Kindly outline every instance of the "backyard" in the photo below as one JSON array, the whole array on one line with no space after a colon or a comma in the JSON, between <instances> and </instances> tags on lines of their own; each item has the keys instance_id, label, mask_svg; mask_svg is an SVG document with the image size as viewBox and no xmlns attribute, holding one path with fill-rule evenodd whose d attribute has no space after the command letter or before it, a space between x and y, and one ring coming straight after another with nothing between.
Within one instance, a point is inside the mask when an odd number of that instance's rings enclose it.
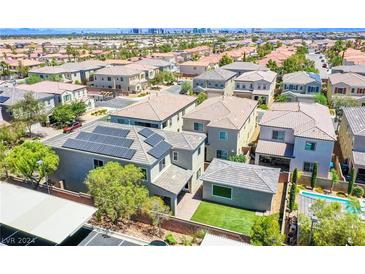
<instances>
[{"instance_id":1,"label":"backyard","mask_svg":"<svg viewBox=\"0 0 365 274\"><path fill-rule=\"evenodd\" d=\"M194 221L214 226L230 230L244 234L249 235L251 231L251 228L258 217L254 211L246 210L218 204L202 201L192 217L191 220Z\"/></svg>"}]
</instances>

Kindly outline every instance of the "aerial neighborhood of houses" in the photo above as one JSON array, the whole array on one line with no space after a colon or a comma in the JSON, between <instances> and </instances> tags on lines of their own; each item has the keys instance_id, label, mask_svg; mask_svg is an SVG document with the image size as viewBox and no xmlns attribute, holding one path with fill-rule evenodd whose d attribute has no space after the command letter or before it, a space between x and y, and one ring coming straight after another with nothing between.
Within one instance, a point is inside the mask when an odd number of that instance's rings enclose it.
<instances>
[{"instance_id":1,"label":"aerial neighborhood of houses","mask_svg":"<svg viewBox=\"0 0 365 274\"><path fill-rule=\"evenodd\" d=\"M205 29L187 29L179 33L170 33L164 29L132 29L123 34L84 36L80 33L69 36L0 36L0 219L1 245L312 245L365 245L365 238L357 237L365 232L365 32L294 33L288 32L275 33L256 31L246 32ZM321 211L331 210L335 225L328 231ZM14 235L28 235L30 240L24 244L15 241ZM343 237L323 237L324 233L337 235L343 233ZM262 231L270 226L270 234Z\"/></svg>"}]
</instances>

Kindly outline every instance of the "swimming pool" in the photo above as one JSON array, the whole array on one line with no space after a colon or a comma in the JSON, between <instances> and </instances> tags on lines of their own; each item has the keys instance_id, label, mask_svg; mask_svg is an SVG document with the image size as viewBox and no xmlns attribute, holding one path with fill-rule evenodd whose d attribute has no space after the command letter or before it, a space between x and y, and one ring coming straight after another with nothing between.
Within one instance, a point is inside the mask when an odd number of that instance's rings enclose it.
<instances>
[{"instance_id":1,"label":"swimming pool","mask_svg":"<svg viewBox=\"0 0 365 274\"><path fill-rule=\"evenodd\" d=\"M347 212L352 213L354 213L354 209L351 207L349 199L343 198L327 195L323 195L318 193L303 191L301 191L300 195L307 197L316 199L320 199L325 200L331 202L338 202L342 204L347 211ZM365 200L362 200L361 203L362 203L361 206L363 212L364 210L365 204Z\"/></svg>"}]
</instances>

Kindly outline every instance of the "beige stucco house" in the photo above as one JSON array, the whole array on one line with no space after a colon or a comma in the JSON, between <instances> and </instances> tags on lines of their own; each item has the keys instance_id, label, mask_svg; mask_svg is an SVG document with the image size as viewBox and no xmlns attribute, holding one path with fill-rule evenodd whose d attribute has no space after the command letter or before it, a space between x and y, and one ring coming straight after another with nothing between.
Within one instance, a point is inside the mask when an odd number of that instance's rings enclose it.
<instances>
[{"instance_id":1,"label":"beige stucco house","mask_svg":"<svg viewBox=\"0 0 365 274\"><path fill-rule=\"evenodd\" d=\"M350 72L348 73L339 73L333 74L329 76L328 89L328 97L330 98L333 96L348 96L353 98L359 101L361 105L365 106L365 76L355 73Z\"/></svg>"}]
</instances>

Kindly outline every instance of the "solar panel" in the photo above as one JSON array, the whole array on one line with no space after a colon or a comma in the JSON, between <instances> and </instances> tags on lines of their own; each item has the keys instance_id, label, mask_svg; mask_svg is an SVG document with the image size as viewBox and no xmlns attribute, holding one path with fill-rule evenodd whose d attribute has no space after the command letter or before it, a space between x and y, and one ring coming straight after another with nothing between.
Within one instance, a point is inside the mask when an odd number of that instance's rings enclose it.
<instances>
[{"instance_id":1,"label":"solar panel","mask_svg":"<svg viewBox=\"0 0 365 274\"><path fill-rule=\"evenodd\" d=\"M147 138L153 134L155 133L150 129L148 128L144 128L138 132L139 134L146 138Z\"/></svg>"},{"instance_id":2,"label":"solar panel","mask_svg":"<svg viewBox=\"0 0 365 274\"><path fill-rule=\"evenodd\" d=\"M145 142L150 145L153 146L155 146L160 142L164 140L164 139L165 138L160 135L155 133L151 135L151 136L144 140L144 142Z\"/></svg>"},{"instance_id":3,"label":"solar panel","mask_svg":"<svg viewBox=\"0 0 365 274\"><path fill-rule=\"evenodd\" d=\"M166 153L168 152L171 147L172 146L168 143L164 141L162 141L148 151L147 153L154 157L154 158L158 159Z\"/></svg>"},{"instance_id":4,"label":"solar panel","mask_svg":"<svg viewBox=\"0 0 365 274\"><path fill-rule=\"evenodd\" d=\"M113 136L100 134L87 132L81 132L77 135L76 139L82 140L111 145L125 147L129 148L133 142L133 141L134 140L121 137L115 137Z\"/></svg>"},{"instance_id":5,"label":"solar panel","mask_svg":"<svg viewBox=\"0 0 365 274\"><path fill-rule=\"evenodd\" d=\"M133 156L137 150L122 147L118 147L114 146L91 142L83 140L73 139L68 139L62 146L62 147L85 151L99 154L121 158L130 160Z\"/></svg>"},{"instance_id":6,"label":"solar panel","mask_svg":"<svg viewBox=\"0 0 365 274\"><path fill-rule=\"evenodd\" d=\"M96 126L93 132L96 133L113 136L120 137L126 137L130 131L131 130L125 129L115 128L103 126Z\"/></svg>"},{"instance_id":7,"label":"solar panel","mask_svg":"<svg viewBox=\"0 0 365 274\"><path fill-rule=\"evenodd\" d=\"M4 96L0 96L0 103L3 103L7 101L10 97Z\"/></svg>"}]
</instances>

